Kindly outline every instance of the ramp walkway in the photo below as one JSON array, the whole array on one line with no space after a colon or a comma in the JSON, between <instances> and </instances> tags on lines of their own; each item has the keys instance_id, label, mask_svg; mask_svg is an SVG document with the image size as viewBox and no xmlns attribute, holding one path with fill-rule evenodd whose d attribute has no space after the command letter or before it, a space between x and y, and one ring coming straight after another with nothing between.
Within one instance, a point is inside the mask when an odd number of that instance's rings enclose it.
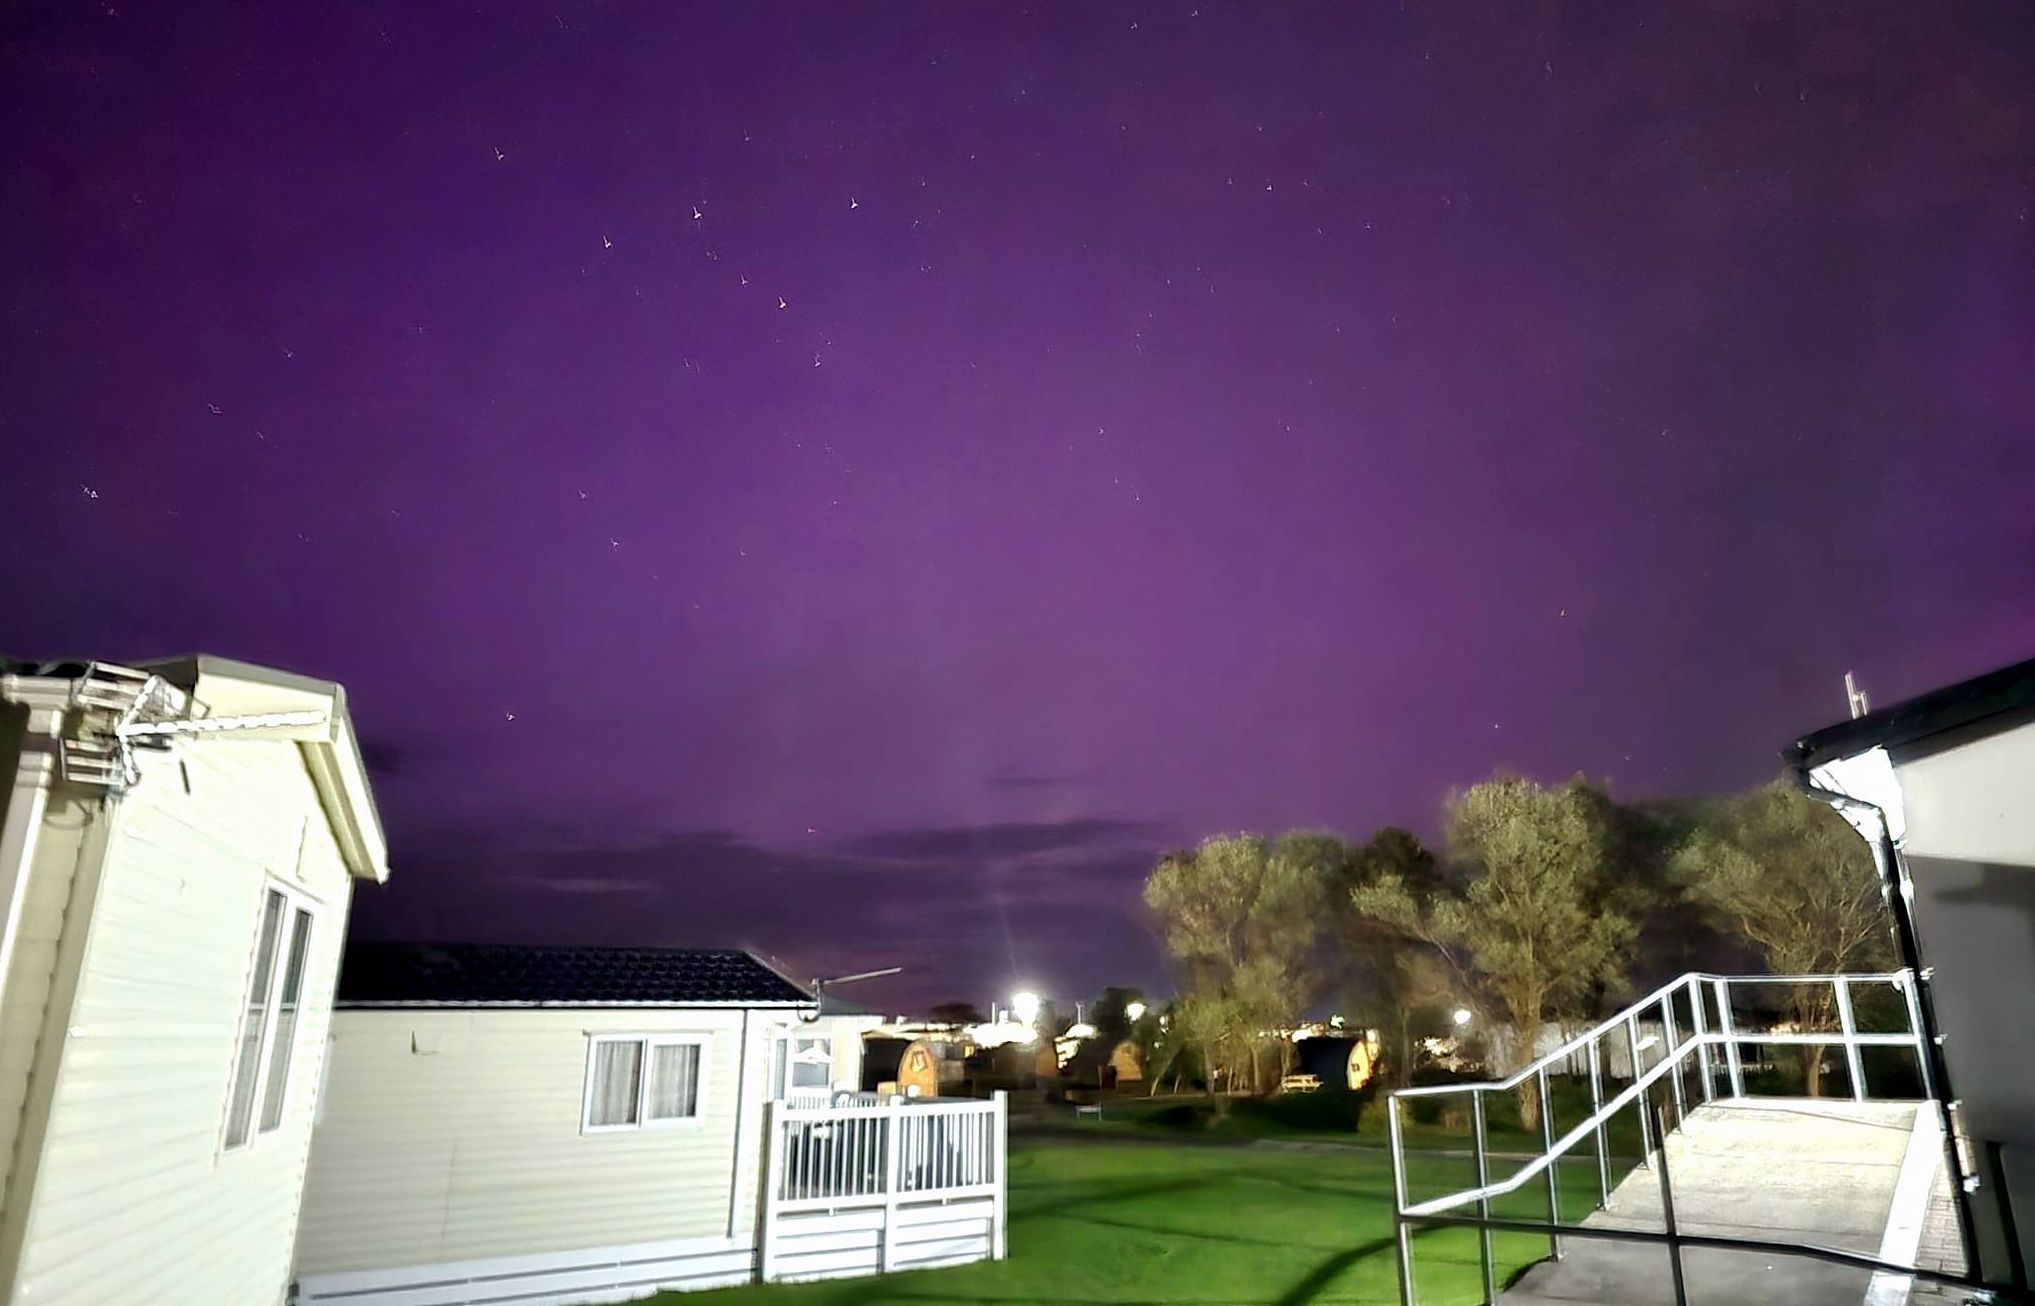
<instances>
[{"instance_id":1,"label":"ramp walkway","mask_svg":"<svg viewBox=\"0 0 2035 1306\"><path fill-rule=\"evenodd\" d=\"M1725 1100L1695 1109L1667 1139L1660 1159L1670 1177L1677 1228L1685 1234L1821 1245L1875 1255L1883 1243L1918 1111L1917 1104L1816 1099ZM1590 1303L1605 1306L1675 1306L1673 1278L1667 1248L1654 1244L1573 1237L1565 1240L1563 1257L1536 1265L1498 1299L1507 1306ZM1692 1306L1737 1306L1766 1302L1819 1306L1861 1306L1874 1275L1868 1270L1764 1253L1693 1247L1682 1250L1686 1301ZM1585 1226L1666 1232L1658 1169L1639 1168L1618 1183L1607 1206L1581 1221ZM1926 1158L1932 1176L1942 1163L1932 1146Z\"/></svg>"},{"instance_id":2,"label":"ramp walkway","mask_svg":"<svg viewBox=\"0 0 2035 1306\"><path fill-rule=\"evenodd\" d=\"M1937 1306L1966 1296L1964 1237L1949 1196L1961 1180L1959 1155L1944 1145L1924 1015L1909 973L1761 976L1685 975L1501 1081L1412 1087L1389 1098L1401 1306L1419 1306L1413 1233L1442 1226L1475 1230L1484 1303L1625 1306L1723 1306L1775 1301L1804 1306ZM1471 1185L1437 1194L1410 1194L1402 1107L1468 1120ZM1826 1097L1749 1097L1748 1085L1771 1082L1775 1049L1820 1049ZM1518 1233L1544 1237L1550 1256L1507 1285L1501 1281L1494 1239L1509 1234L1507 1260L1516 1265ZM1516 1100L1522 1120L1539 1122L1538 1151L1492 1150L1492 1119L1507 1123ZM1835 1028L1773 1024L1774 1006L1833 1012ZM1579 1210L1573 1168L1590 1162L1596 1182L1589 1211ZM1748 989L1767 991L1749 1021L1739 995ZM1579 1090L1586 1095L1586 1115L1574 1119ZM1624 1128L1637 1123L1638 1152Z\"/></svg>"}]
</instances>

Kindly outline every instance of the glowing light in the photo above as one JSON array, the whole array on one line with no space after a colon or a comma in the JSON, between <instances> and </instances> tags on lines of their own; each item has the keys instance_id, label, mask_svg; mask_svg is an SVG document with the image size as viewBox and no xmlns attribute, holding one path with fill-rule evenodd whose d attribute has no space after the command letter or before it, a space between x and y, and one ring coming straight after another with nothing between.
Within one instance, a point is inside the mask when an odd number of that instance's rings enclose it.
<instances>
[{"instance_id":1,"label":"glowing light","mask_svg":"<svg viewBox=\"0 0 2035 1306\"><path fill-rule=\"evenodd\" d=\"M1134 1023L1141 1019L1147 1010L1146 1004L1140 1001L1132 1001L1125 1006L1125 1015L1130 1022Z\"/></svg>"},{"instance_id":2,"label":"glowing light","mask_svg":"<svg viewBox=\"0 0 2035 1306\"><path fill-rule=\"evenodd\" d=\"M1459 1028L1467 1025L1473 1019L1473 1014L1470 1010L1459 1008L1452 1013L1453 1024Z\"/></svg>"},{"instance_id":3,"label":"glowing light","mask_svg":"<svg viewBox=\"0 0 2035 1306\"><path fill-rule=\"evenodd\" d=\"M1011 1005L1012 1014L1019 1023L1031 1026L1038 1018L1042 1003L1038 995L1029 991L1019 991L1012 996Z\"/></svg>"}]
</instances>

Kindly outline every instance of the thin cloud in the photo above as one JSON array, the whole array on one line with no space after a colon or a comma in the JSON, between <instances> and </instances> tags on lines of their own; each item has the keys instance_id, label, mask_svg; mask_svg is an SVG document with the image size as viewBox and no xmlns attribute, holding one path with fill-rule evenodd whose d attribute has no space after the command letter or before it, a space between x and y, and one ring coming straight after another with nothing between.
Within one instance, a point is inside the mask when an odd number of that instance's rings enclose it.
<instances>
[{"instance_id":1,"label":"thin cloud","mask_svg":"<svg viewBox=\"0 0 2035 1306\"><path fill-rule=\"evenodd\" d=\"M1093 819L891 831L845 848L779 851L721 830L594 836L557 829L493 830L408 848L400 876L355 897L360 938L442 938L478 942L743 947L779 957L794 975L825 975L899 964L907 973L872 990L869 999L904 1010L955 996L1004 991L1016 981L1079 998L1107 983L1154 983L1163 972L1159 952L1144 924L1140 887L1161 843L1145 822Z\"/></svg>"},{"instance_id":2,"label":"thin cloud","mask_svg":"<svg viewBox=\"0 0 2035 1306\"><path fill-rule=\"evenodd\" d=\"M1025 789L1062 788L1088 783L1096 777L1078 773L1058 774L1004 772L984 777L983 783L991 787Z\"/></svg>"},{"instance_id":3,"label":"thin cloud","mask_svg":"<svg viewBox=\"0 0 2035 1306\"><path fill-rule=\"evenodd\" d=\"M921 827L878 832L852 841L846 847L852 852L875 858L908 861L998 860L1076 848L1085 848L1156 837L1158 827L1148 822L1102 818L1079 818L1060 822L1006 822L967 826Z\"/></svg>"}]
</instances>

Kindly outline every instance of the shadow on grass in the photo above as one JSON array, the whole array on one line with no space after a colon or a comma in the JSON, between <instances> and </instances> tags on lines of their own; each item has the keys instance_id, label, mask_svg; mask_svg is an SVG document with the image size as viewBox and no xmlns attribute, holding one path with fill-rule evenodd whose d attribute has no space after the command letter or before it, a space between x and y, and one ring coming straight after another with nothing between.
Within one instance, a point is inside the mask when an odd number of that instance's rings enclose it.
<instances>
[{"instance_id":1,"label":"shadow on grass","mask_svg":"<svg viewBox=\"0 0 2035 1306\"><path fill-rule=\"evenodd\" d=\"M1371 1256L1390 1253L1394 1239L1386 1237L1372 1240L1327 1257L1278 1297L1267 1299L1266 1306L1312 1306L1344 1272ZM896 1285L873 1281L868 1291L841 1299L845 1303L873 1303L891 1301L951 1302L952 1292L899 1291ZM1052 1306L1178 1306L1178 1299L1084 1298L1056 1296ZM971 1291L967 1300L992 1306L1040 1306L1037 1296L994 1296ZM1416 1243L1433 1230L1413 1234ZM1176 1231L1154 1228L1150 1232L1171 1233ZM1204 1234L1185 1234L1190 1237L1212 1237ZM1128 1224L1115 1227L1138 1228Z\"/></svg>"},{"instance_id":2,"label":"shadow on grass","mask_svg":"<svg viewBox=\"0 0 2035 1306\"><path fill-rule=\"evenodd\" d=\"M1326 1258L1286 1292L1271 1302L1269 1306L1304 1306L1315 1301L1337 1277L1360 1261L1391 1249L1394 1242L1392 1236L1372 1240Z\"/></svg>"},{"instance_id":3,"label":"shadow on grass","mask_svg":"<svg viewBox=\"0 0 2035 1306\"><path fill-rule=\"evenodd\" d=\"M1291 1287L1277 1297L1268 1299L1267 1306L1308 1306L1322 1296L1341 1275L1365 1259L1393 1251L1395 1238L1389 1235L1367 1241L1324 1258ZM1101 1218L1091 1215L1083 1217L1086 1223L1134 1232L1207 1241L1299 1250L1293 1242L1198 1230L1188 1230L1157 1224ZM1350 1197L1348 1189L1264 1177L1267 1182L1293 1190L1337 1197ZM1097 1300L1060 1298L1059 1306L1148 1306L1119 1299ZM972 1296L971 1300L1009 1306L1032 1299ZM1081 1202L1041 1209L1034 1214L1057 1216ZM1416 1245L1441 1230L1432 1228L1414 1231L1410 1238ZM1176 1189L1184 1185L1150 1185L1144 1192ZM913 1294L910 1300L931 1300Z\"/></svg>"}]
</instances>

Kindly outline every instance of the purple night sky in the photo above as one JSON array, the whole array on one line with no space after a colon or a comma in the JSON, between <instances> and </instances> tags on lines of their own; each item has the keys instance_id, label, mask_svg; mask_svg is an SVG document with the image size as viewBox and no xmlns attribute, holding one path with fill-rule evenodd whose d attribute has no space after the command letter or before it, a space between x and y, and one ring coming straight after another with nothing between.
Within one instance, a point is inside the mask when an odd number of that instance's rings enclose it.
<instances>
[{"instance_id":1,"label":"purple night sky","mask_svg":"<svg viewBox=\"0 0 2035 1306\"><path fill-rule=\"evenodd\" d=\"M908 975L853 992L881 1006L1164 980L1137 889L1156 852L1222 829L1437 827L1445 792L1499 769L1608 777L1621 797L1712 791L1767 779L1789 737L1842 716L1846 668L1883 702L2035 652L2035 13L2023 4L1580 7L1316 4L240 5L14 4L0 20L0 445L6 650L133 659L201 649L344 681L377 771L396 877L357 898L356 930L378 936L752 945L807 975L901 963Z\"/></svg>"}]
</instances>

